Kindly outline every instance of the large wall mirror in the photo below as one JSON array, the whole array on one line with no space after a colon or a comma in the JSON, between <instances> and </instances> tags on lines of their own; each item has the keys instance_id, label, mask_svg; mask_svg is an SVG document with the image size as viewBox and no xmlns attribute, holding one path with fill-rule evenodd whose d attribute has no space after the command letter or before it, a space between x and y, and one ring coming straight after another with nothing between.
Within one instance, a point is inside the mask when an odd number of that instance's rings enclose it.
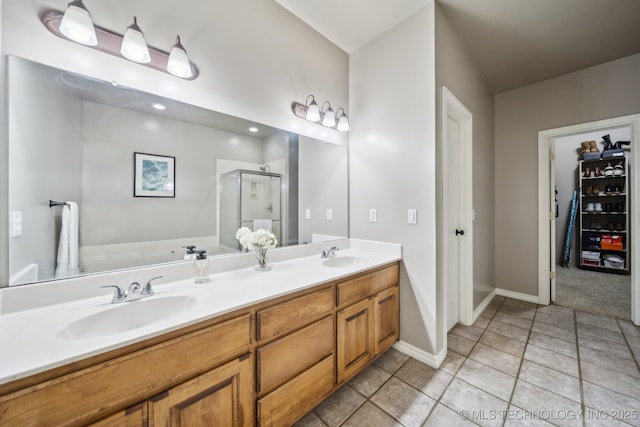
<instances>
[{"instance_id":1,"label":"large wall mirror","mask_svg":"<svg viewBox=\"0 0 640 427\"><path fill-rule=\"evenodd\" d=\"M239 248L233 236L237 227L271 228L283 246L348 237L347 148L123 87L46 66L16 57L8 57L7 87L8 105L6 118L9 149L9 285L25 284L81 275L183 260L187 245L207 250L210 256L238 252ZM78 271L65 271L58 268L63 206L50 206L50 201L75 203L78 207ZM158 173L165 179L169 174L163 168L169 165L176 173L169 179L173 192L158 192L156 198L153 187L134 196L134 186L142 180L151 184ZM144 153L136 163L134 153Z\"/></svg>"}]
</instances>

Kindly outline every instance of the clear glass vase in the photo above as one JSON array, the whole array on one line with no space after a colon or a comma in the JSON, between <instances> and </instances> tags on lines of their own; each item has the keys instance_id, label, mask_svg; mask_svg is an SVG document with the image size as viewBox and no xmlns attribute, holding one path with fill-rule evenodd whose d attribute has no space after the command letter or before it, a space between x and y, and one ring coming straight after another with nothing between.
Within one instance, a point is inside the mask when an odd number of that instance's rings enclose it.
<instances>
[{"instance_id":1,"label":"clear glass vase","mask_svg":"<svg viewBox=\"0 0 640 427\"><path fill-rule=\"evenodd\" d=\"M270 271L273 265L268 255L268 249L255 249L256 254L254 264L254 269L258 271Z\"/></svg>"}]
</instances>

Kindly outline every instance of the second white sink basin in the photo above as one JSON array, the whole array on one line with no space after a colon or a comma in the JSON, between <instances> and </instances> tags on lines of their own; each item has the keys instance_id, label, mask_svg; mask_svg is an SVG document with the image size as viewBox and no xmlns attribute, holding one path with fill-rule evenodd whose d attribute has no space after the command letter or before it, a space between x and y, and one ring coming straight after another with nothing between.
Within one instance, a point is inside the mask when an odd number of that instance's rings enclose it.
<instances>
[{"instance_id":1,"label":"second white sink basin","mask_svg":"<svg viewBox=\"0 0 640 427\"><path fill-rule=\"evenodd\" d=\"M173 295L165 296L157 295L148 298L130 302L115 304L104 310L80 318L63 327L57 334L58 338L65 340L74 340L91 339L129 331L149 325L169 318L187 310L193 306L197 300L194 296L180 295Z\"/></svg>"},{"instance_id":2,"label":"second white sink basin","mask_svg":"<svg viewBox=\"0 0 640 427\"><path fill-rule=\"evenodd\" d=\"M339 256L332 258L327 259L322 262L323 265L329 267L349 267L354 266L362 262L363 258L356 256L349 255L347 256Z\"/></svg>"}]
</instances>

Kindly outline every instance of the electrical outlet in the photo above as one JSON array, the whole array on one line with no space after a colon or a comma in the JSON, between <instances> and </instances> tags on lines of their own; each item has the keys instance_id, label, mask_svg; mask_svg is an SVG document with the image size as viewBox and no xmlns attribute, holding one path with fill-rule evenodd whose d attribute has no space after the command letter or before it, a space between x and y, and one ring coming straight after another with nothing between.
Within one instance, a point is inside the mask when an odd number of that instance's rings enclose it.
<instances>
[{"instance_id":1,"label":"electrical outlet","mask_svg":"<svg viewBox=\"0 0 640 427\"><path fill-rule=\"evenodd\" d=\"M22 234L22 212L20 211L13 211L12 214L11 218L12 224L12 230L11 234L12 238L20 237Z\"/></svg>"},{"instance_id":2,"label":"electrical outlet","mask_svg":"<svg viewBox=\"0 0 640 427\"><path fill-rule=\"evenodd\" d=\"M369 215L369 219L371 223L373 223L377 222L377 210L375 209L370 209Z\"/></svg>"},{"instance_id":3,"label":"electrical outlet","mask_svg":"<svg viewBox=\"0 0 640 427\"><path fill-rule=\"evenodd\" d=\"M417 209L408 209L408 224L417 224Z\"/></svg>"},{"instance_id":4,"label":"electrical outlet","mask_svg":"<svg viewBox=\"0 0 640 427\"><path fill-rule=\"evenodd\" d=\"M307 208L306 210L305 208L305 218L306 220L310 220L311 218L311 210Z\"/></svg>"},{"instance_id":5,"label":"electrical outlet","mask_svg":"<svg viewBox=\"0 0 640 427\"><path fill-rule=\"evenodd\" d=\"M333 220L333 210L330 208L329 207L326 211L326 220Z\"/></svg>"}]
</instances>

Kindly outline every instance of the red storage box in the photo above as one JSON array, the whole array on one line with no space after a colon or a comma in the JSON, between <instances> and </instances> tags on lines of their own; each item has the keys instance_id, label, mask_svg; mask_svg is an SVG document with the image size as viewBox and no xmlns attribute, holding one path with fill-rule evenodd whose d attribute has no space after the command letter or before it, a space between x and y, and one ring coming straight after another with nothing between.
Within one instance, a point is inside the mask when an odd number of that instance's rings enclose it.
<instances>
[{"instance_id":1,"label":"red storage box","mask_svg":"<svg viewBox=\"0 0 640 427\"><path fill-rule=\"evenodd\" d=\"M618 235L602 235L600 243L601 249L614 250L623 250L623 245L622 236Z\"/></svg>"}]
</instances>

